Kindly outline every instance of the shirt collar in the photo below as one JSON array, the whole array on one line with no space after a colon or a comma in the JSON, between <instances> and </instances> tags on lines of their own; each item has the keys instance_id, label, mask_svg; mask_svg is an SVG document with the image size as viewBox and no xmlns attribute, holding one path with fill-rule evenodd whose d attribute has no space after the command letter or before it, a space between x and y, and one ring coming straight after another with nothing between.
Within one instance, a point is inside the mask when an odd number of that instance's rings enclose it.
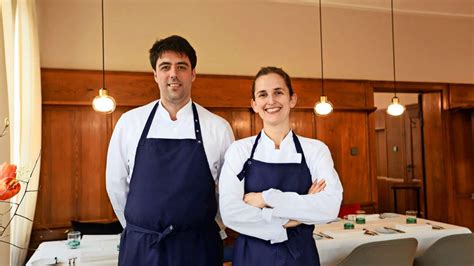
<instances>
[{"instance_id":1,"label":"shirt collar","mask_svg":"<svg viewBox=\"0 0 474 266\"><path fill-rule=\"evenodd\" d=\"M293 142L293 133L291 129L286 136L284 138L280 144L280 149L278 150L286 150L291 149ZM265 133L263 129L262 128L261 133L260 144L262 144L267 148L271 148L275 150L275 144L271 138Z\"/></svg>"},{"instance_id":2,"label":"shirt collar","mask_svg":"<svg viewBox=\"0 0 474 266\"><path fill-rule=\"evenodd\" d=\"M177 116L177 120L179 120L189 116L190 115L192 115L192 100L190 99L187 104L182 107L177 113L176 118ZM160 117L165 119L168 121L172 121L170 117L169 112L160 104L157 110L157 112L160 116Z\"/></svg>"}]
</instances>

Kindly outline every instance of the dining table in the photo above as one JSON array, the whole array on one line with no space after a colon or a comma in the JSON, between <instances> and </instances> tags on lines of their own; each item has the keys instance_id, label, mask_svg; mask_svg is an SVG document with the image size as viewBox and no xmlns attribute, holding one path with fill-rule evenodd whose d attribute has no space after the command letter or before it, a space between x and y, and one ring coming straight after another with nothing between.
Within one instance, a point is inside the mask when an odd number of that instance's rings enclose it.
<instances>
[{"instance_id":1,"label":"dining table","mask_svg":"<svg viewBox=\"0 0 474 266\"><path fill-rule=\"evenodd\" d=\"M418 218L416 224L406 224L406 216L397 214L366 214L365 219L365 224L358 224L353 221L337 219L329 223L315 225L313 234L320 258L321 265L326 266L337 265L357 247L365 243L404 238L416 238L418 243L415 257L422 255L436 240L449 235L472 233L468 228L460 226ZM26 265L30 266L54 264L56 262L60 265L117 265L120 235L83 235L79 248L71 249L66 245L66 240L48 241L41 243ZM353 222L354 229L344 229L344 223Z\"/></svg>"},{"instance_id":2,"label":"dining table","mask_svg":"<svg viewBox=\"0 0 474 266\"><path fill-rule=\"evenodd\" d=\"M418 242L415 258L421 255L435 242L442 237L457 234L466 234L471 233L470 229L460 226L418 218L416 219L416 223L411 224L407 224L405 215L392 213L382 214L371 214L365 215L365 224L358 224L353 221L342 219L338 219L329 223L316 225L313 234L319 254L321 265L326 266L338 265L341 262L357 247L365 243L406 238L415 238ZM354 229L344 229L344 224L353 223Z\"/></svg>"}]
</instances>

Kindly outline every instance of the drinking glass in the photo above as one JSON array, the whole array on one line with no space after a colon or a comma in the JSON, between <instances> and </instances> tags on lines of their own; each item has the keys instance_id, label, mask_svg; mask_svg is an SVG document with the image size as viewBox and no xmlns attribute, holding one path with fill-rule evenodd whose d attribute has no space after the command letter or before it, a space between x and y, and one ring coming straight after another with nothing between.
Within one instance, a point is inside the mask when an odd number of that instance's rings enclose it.
<instances>
[{"instance_id":1,"label":"drinking glass","mask_svg":"<svg viewBox=\"0 0 474 266\"><path fill-rule=\"evenodd\" d=\"M365 213L366 215L365 211L361 210L357 210L359 211L356 211L356 223L359 224L365 224L366 220L365 217Z\"/></svg>"},{"instance_id":2,"label":"drinking glass","mask_svg":"<svg viewBox=\"0 0 474 266\"><path fill-rule=\"evenodd\" d=\"M71 249L75 249L79 247L80 246L81 236L81 232L79 231L70 231L72 232L68 232L67 237L67 246Z\"/></svg>"},{"instance_id":3,"label":"drinking glass","mask_svg":"<svg viewBox=\"0 0 474 266\"><path fill-rule=\"evenodd\" d=\"M407 210L406 213L406 223L409 224L416 224L417 222L417 211L411 210Z\"/></svg>"}]
</instances>

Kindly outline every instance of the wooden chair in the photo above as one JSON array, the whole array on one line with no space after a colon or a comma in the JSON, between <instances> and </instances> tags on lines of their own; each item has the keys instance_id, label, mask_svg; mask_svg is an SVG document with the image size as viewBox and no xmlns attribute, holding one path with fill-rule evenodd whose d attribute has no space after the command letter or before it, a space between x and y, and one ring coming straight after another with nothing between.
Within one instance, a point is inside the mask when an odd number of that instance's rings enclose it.
<instances>
[{"instance_id":1,"label":"wooden chair","mask_svg":"<svg viewBox=\"0 0 474 266\"><path fill-rule=\"evenodd\" d=\"M460 234L447 236L437 240L434 244L427 249L423 255L415 259L414 265L419 266L428 266L451 265L462 266L467 265L471 266L474 265L474 234Z\"/></svg>"},{"instance_id":2,"label":"wooden chair","mask_svg":"<svg viewBox=\"0 0 474 266\"><path fill-rule=\"evenodd\" d=\"M366 243L357 247L338 265L340 266L371 265L389 265L398 266L413 265L413 263L418 241L414 238L407 238L405 239L399 239Z\"/></svg>"}]
</instances>

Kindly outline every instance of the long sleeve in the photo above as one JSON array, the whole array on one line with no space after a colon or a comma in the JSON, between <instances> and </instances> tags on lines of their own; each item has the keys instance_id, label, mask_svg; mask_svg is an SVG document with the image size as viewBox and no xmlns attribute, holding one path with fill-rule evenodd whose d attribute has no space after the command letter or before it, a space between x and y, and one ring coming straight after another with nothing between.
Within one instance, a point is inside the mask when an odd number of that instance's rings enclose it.
<instances>
[{"instance_id":1,"label":"long sleeve","mask_svg":"<svg viewBox=\"0 0 474 266\"><path fill-rule=\"evenodd\" d=\"M306 147L305 154L308 166L312 175L313 181L324 179L327 185L324 191L314 194L299 195L293 192L285 192L275 189L270 189L261 193L266 203L273 208L271 215L274 217L296 220L308 224L324 223L332 220L336 218L339 210L342 199L342 186L336 171L335 172L333 161L328 147L320 142L318 142ZM310 143L301 143L307 145Z\"/></svg>"},{"instance_id":2,"label":"long sleeve","mask_svg":"<svg viewBox=\"0 0 474 266\"><path fill-rule=\"evenodd\" d=\"M246 160L245 156L240 156L236 143L234 143L227 152L225 158L225 162L221 172L219 184L220 196L220 210L224 224L228 227L240 233L265 240L269 240L273 243L279 243L287 240L286 229L282 226L289 220L276 217L266 220L264 218L264 210L248 205L243 201L244 191L244 181L240 181L237 176Z\"/></svg>"},{"instance_id":3,"label":"long sleeve","mask_svg":"<svg viewBox=\"0 0 474 266\"><path fill-rule=\"evenodd\" d=\"M106 178L106 189L115 213L121 224L125 228L126 223L124 215L124 211L129 189L129 185L127 179L130 170L127 163L127 146L123 119L120 119L115 128L110 141L107 155Z\"/></svg>"}]
</instances>

